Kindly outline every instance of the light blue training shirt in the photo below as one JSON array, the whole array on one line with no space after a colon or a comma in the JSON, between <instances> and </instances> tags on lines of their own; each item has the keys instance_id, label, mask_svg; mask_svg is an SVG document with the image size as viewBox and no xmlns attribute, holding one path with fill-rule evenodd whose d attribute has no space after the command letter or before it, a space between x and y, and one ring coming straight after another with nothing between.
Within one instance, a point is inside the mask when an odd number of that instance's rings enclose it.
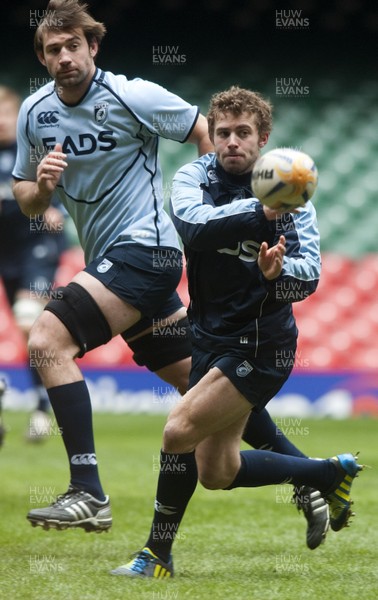
<instances>
[{"instance_id":1,"label":"light blue training shirt","mask_svg":"<svg viewBox=\"0 0 378 600\"><path fill-rule=\"evenodd\" d=\"M19 114L17 139L18 151L13 177L20 180L36 181L37 163L58 143L62 144L68 166L64 171L57 186L56 195L65 207L75 223L87 264L113 247L128 243L180 248L177 235L169 217L164 211L162 177L158 156L159 136L184 143L193 129L200 110L159 85L137 78L129 81L124 75L117 75L97 69L85 96L75 105L67 105L57 95L54 81L49 82L24 101Z\"/></svg>"}]
</instances>

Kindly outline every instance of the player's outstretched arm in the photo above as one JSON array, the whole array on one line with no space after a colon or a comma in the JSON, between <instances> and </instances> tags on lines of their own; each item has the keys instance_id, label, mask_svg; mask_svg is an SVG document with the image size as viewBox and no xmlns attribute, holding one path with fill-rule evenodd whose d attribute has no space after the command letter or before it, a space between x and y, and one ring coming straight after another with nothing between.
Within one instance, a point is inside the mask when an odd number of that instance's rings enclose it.
<instances>
[{"instance_id":1,"label":"player's outstretched arm","mask_svg":"<svg viewBox=\"0 0 378 600\"><path fill-rule=\"evenodd\" d=\"M46 155L37 167L37 181L15 180L13 187L13 192L22 212L27 216L44 213L49 206L54 191L62 173L67 166L66 160L66 156L62 151L62 145L57 143L53 150Z\"/></svg>"}]
</instances>

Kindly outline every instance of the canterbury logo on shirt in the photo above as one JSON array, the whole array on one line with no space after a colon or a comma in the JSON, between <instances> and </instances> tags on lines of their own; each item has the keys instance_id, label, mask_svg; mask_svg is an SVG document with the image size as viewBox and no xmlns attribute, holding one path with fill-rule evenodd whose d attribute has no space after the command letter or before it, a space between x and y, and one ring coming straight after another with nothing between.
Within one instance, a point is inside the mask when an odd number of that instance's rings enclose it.
<instances>
[{"instance_id":1,"label":"canterbury logo on shirt","mask_svg":"<svg viewBox=\"0 0 378 600\"><path fill-rule=\"evenodd\" d=\"M88 454L76 454L71 457L71 464L76 465L97 465L97 461L96 456L94 453Z\"/></svg>"},{"instance_id":2,"label":"canterbury logo on shirt","mask_svg":"<svg viewBox=\"0 0 378 600\"><path fill-rule=\"evenodd\" d=\"M38 124L48 126L53 125L57 125L59 120L59 116L58 118L59 112L56 110L52 111L45 111L38 114L37 118Z\"/></svg>"}]
</instances>

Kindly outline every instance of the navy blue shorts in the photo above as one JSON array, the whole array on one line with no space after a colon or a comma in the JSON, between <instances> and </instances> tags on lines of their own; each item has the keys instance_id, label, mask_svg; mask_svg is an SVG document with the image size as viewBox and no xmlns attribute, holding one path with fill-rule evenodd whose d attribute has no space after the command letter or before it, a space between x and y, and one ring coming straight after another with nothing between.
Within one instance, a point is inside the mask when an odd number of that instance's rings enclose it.
<instances>
[{"instance_id":1,"label":"navy blue shorts","mask_svg":"<svg viewBox=\"0 0 378 600\"><path fill-rule=\"evenodd\" d=\"M111 291L141 312L142 316L141 320L124 333L130 338L151 326L155 320L165 318L180 309L183 305L176 291L182 275L182 254L180 250L173 248L166 248L142 246L135 244L128 244L112 249L104 255L91 262L84 270L100 281Z\"/></svg>"},{"instance_id":2,"label":"navy blue shorts","mask_svg":"<svg viewBox=\"0 0 378 600\"><path fill-rule=\"evenodd\" d=\"M255 357L255 348L237 348L226 349L222 352L215 353L201 348L194 344L192 350L192 366L189 383L189 389L195 386L211 368L218 367L239 391L252 405L255 412L260 412L272 398L276 395L290 375L294 364L296 347L296 343L294 340L291 346L286 345L284 349L271 350L262 357Z\"/></svg>"}]
</instances>

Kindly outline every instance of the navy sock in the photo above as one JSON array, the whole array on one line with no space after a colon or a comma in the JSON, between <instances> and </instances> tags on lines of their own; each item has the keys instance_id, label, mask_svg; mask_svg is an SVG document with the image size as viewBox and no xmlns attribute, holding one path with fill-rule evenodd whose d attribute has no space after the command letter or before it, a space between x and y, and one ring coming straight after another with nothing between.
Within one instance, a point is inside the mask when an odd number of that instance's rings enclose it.
<instances>
[{"instance_id":1,"label":"navy sock","mask_svg":"<svg viewBox=\"0 0 378 600\"><path fill-rule=\"evenodd\" d=\"M256 413L252 411L245 428L243 435L243 440L254 448L268 450L282 454L300 457L307 458L284 434L271 418L267 410L263 409L260 413Z\"/></svg>"},{"instance_id":2,"label":"navy sock","mask_svg":"<svg viewBox=\"0 0 378 600\"><path fill-rule=\"evenodd\" d=\"M45 412L49 412L50 404L48 396L47 391L43 385L37 370L35 367L30 367L31 377L34 387L37 393L38 399L36 410Z\"/></svg>"},{"instance_id":3,"label":"navy sock","mask_svg":"<svg viewBox=\"0 0 378 600\"><path fill-rule=\"evenodd\" d=\"M105 496L99 478L94 443L91 402L85 381L79 381L73 383L57 386L47 390L57 423L60 429L69 459L71 480L71 484L90 493L99 500L104 500Z\"/></svg>"},{"instance_id":4,"label":"navy sock","mask_svg":"<svg viewBox=\"0 0 378 600\"><path fill-rule=\"evenodd\" d=\"M194 452L181 454L172 454L161 451L160 466L154 516L149 538L146 543L147 547L164 561L168 562L172 546L187 505L196 488L198 476Z\"/></svg>"},{"instance_id":5,"label":"navy sock","mask_svg":"<svg viewBox=\"0 0 378 600\"><path fill-rule=\"evenodd\" d=\"M234 481L227 489L232 489L238 487L257 487L274 484L278 484L291 483L296 486L307 485L323 492L332 486L335 480L336 472L336 468L329 460L320 460L294 457L262 450L249 450L241 452L241 467Z\"/></svg>"}]
</instances>

